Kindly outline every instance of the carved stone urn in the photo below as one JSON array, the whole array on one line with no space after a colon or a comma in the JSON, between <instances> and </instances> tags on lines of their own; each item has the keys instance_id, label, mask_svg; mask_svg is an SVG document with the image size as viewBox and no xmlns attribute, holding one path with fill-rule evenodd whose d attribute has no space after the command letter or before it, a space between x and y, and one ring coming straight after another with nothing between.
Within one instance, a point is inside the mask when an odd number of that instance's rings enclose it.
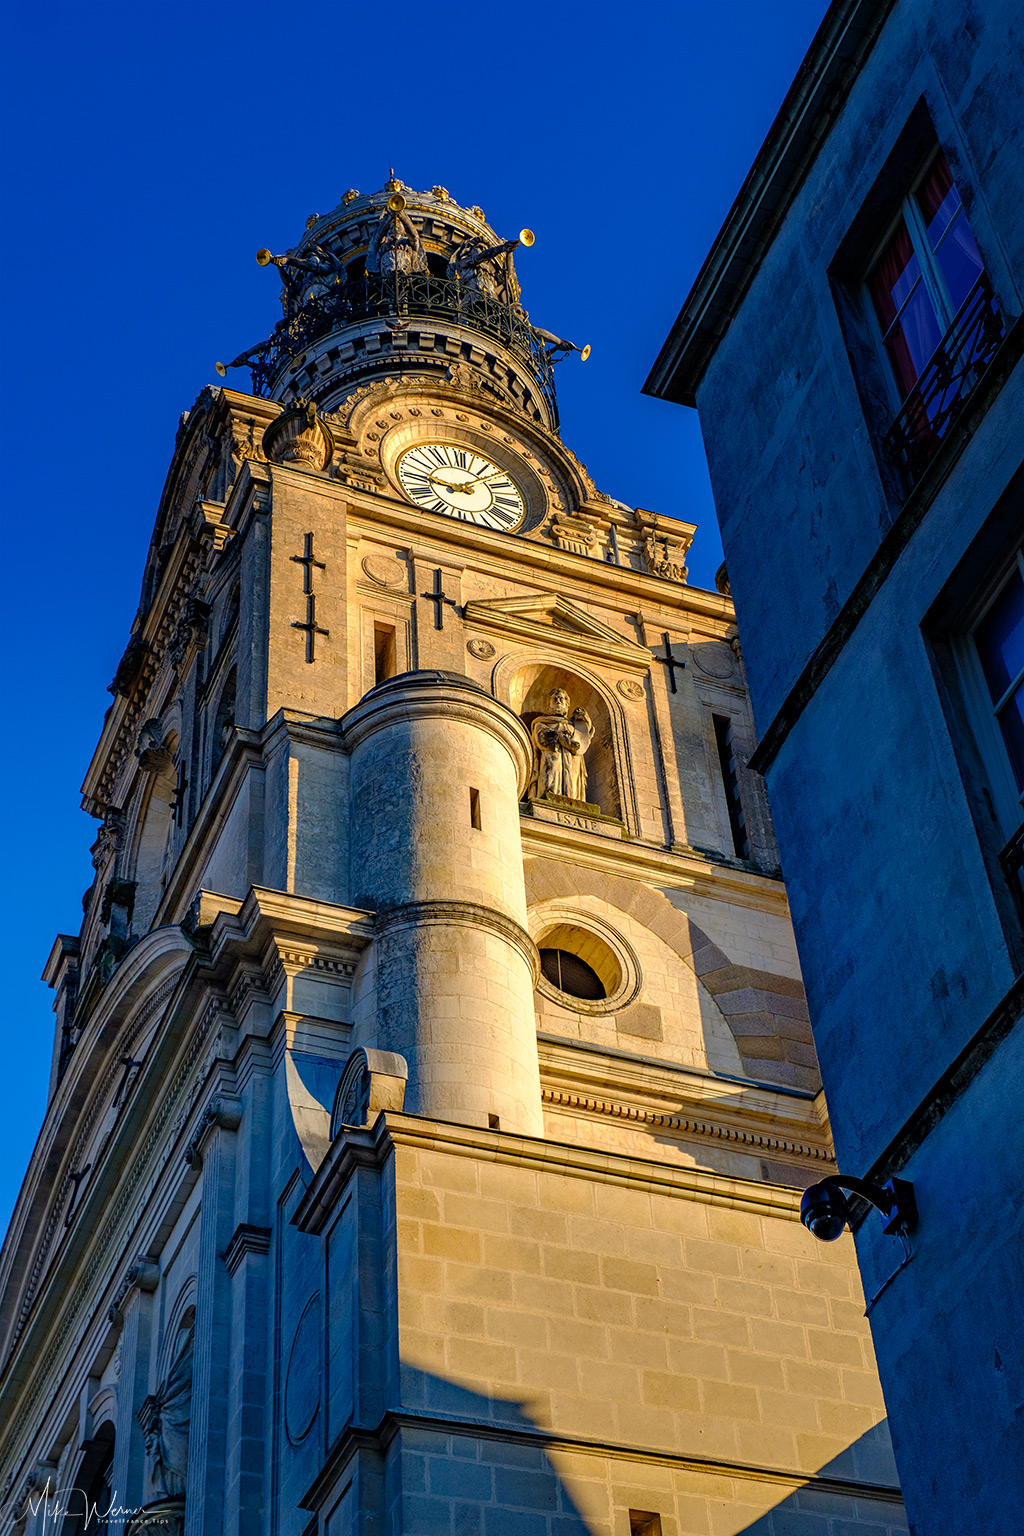
<instances>
[{"instance_id":1,"label":"carved stone urn","mask_svg":"<svg viewBox=\"0 0 1024 1536\"><path fill-rule=\"evenodd\" d=\"M305 463L317 471L325 469L333 456L334 441L330 430L318 415L315 404L300 398L293 401L291 405L267 427L263 439L263 448L267 458L276 463Z\"/></svg>"},{"instance_id":2,"label":"carved stone urn","mask_svg":"<svg viewBox=\"0 0 1024 1536\"><path fill-rule=\"evenodd\" d=\"M125 1526L125 1536L184 1536L185 1502L182 1497L161 1497L135 1512Z\"/></svg>"}]
</instances>

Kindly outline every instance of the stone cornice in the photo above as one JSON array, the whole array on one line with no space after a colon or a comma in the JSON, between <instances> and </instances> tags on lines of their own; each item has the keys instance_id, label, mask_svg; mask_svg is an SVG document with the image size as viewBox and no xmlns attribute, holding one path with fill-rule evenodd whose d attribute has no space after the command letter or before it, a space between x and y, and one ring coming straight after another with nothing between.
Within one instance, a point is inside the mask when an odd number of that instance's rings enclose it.
<instances>
[{"instance_id":1,"label":"stone cornice","mask_svg":"<svg viewBox=\"0 0 1024 1536\"><path fill-rule=\"evenodd\" d=\"M700 1119L628 1105L613 1099L599 1098L565 1089L542 1088L542 1102L552 1108L612 1118L646 1127L674 1132L681 1136L707 1137L727 1142L754 1153L769 1152L797 1158L817 1160L833 1165L836 1159L825 1147L790 1140L767 1132L727 1125L719 1119Z\"/></svg>"},{"instance_id":2,"label":"stone cornice","mask_svg":"<svg viewBox=\"0 0 1024 1536\"><path fill-rule=\"evenodd\" d=\"M198 899L197 918L200 928L210 929L205 943L213 964L245 955L255 958L262 957L269 942L294 940L306 945L323 945L358 956L375 935L373 913L254 885L244 900L203 891Z\"/></svg>"},{"instance_id":3,"label":"stone cornice","mask_svg":"<svg viewBox=\"0 0 1024 1536\"><path fill-rule=\"evenodd\" d=\"M567 859L603 873L627 876L708 898L789 918L789 906L781 880L708 859L693 850L670 849L632 839L627 844L558 824L533 820L524 813L520 821L524 857Z\"/></svg>"},{"instance_id":4,"label":"stone cornice","mask_svg":"<svg viewBox=\"0 0 1024 1536\"><path fill-rule=\"evenodd\" d=\"M291 1220L305 1232L321 1232L338 1206L338 1198L355 1166L383 1166L395 1146L405 1146L591 1180L798 1222L801 1193L797 1190L611 1151L453 1124L402 1113L383 1112L370 1130L346 1132L335 1140Z\"/></svg>"},{"instance_id":5,"label":"stone cornice","mask_svg":"<svg viewBox=\"0 0 1024 1536\"><path fill-rule=\"evenodd\" d=\"M793 1490L804 1490L903 1506L899 1487L797 1470L664 1450L647 1449L618 1442L564 1435L515 1422L500 1423L452 1413L391 1409L374 1429L351 1426L341 1435L325 1461L322 1470L299 1503L301 1508L313 1510L328 1496L353 1453L361 1448L385 1449L403 1428L525 1446L577 1456L584 1455L646 1466L664 1467L719 1479L723 1477L778 1485Z\"/></svg>"},{"instance_id":6,"label":"stone cornice","mask_svg":"<svg viewBox=\"0 0 1024 1536\"><path fill-rule=\"evenodd\" d=\"M513 562L526 580L535 579L544 590L554 590L585 603L603 603L618 610L656 607L718 621L727 626L735 623L734 607L729 597L560 549L555 545L512 537L454 519L437 519L449 526L434 528L417 509L383 493L358 492L350 488L348 494L350 516L357 521L354 531L364 532L379 542L383 531L390 530L402 543L436 541L439 550L450 558L457 549L464 558L478 557L481 568L505 573Z\"/></svg>"},{"instance_id":7,"label":"stone cornice","mask_svg":"<svg viewBox=\"0 0 1024 1536\"><path fill-rule=\"evenodd\" d=\"M531 972L535 987L541 974L539 952L530 934L517 922L497 910L475 903L458 900L432 900L408 903L377 914L375 929L380 934L408 927L420 928L429 924L466 926L489 929L519 949Z\"/></svg>"}]
</instances>

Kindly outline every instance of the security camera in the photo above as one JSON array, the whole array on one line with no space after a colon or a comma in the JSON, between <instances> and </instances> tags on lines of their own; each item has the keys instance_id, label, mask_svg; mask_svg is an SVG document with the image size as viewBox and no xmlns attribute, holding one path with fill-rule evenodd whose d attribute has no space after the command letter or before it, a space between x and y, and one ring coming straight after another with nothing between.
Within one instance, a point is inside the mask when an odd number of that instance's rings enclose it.
<instances>
[{"instance_id":1,"label":"security camera","mask_svg":"<svg viewBox=\"0 0 1024 1536\"><path fill-rule=\"evenodd\" d=\"M835 1241L840 1237L850 1218L850 1206L841 1190L824 1181L806 1189L801 1201L801 1220L814 1237L825 1242Z\"/></svg>"},{"instance_id":2,"label":"security camera","mask_svg":"<svg viewBox=\"0 0 1024 1536\"><path fill-rule=\"evenodd\" d=\"M897 1236L907 1233L916 1222L917 1211L911 1184L905 1180L893 1179L880 1186L853 1176L833 1175L809 1187L802 1196L800 1213L802 1222L816 1239L827 1242L838 1240L847 1224L851 1224L852 1209L844 1191L850 1191L876 1208L883 1218L883 1232Z\"/></svg>"}]
</instances>

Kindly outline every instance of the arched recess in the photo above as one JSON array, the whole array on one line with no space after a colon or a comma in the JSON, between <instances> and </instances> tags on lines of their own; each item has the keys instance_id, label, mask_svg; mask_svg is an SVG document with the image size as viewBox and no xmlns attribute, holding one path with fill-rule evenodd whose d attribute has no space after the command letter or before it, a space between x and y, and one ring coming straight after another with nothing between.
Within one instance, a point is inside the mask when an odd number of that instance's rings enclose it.
<instances>
[{"instance_id":1,"label":"arched recess","mask_svg":"<svg viewBox=\"0 0 1024 1536\"><path fill-rule=\"evenodd\" d=\"M149 931L170 872L173 833L179 774L176 762L178 735L171 731L151 757L151 764L142 783L135 845L128 876L135 884L132 932L140 936Z\"/></svg>"},{"instance_id":2,"label":"arched recess","mask_svg":"<svg viewBox=\"0 0 1024 1536\"><path fill-rule=\"evenodd\" d=\"M233 735L236 722L237 694L237 669L232 665L218 694L216 707L211 714L209 781L214 777Z\"/></svg>"},{"instance_id":3,"label":"arched recess","mask_svg":"<svg viewBox=\"0 0 1024 1536\"><path fill-rule=\"evenodd\" d=\"M181 1498L185 1495L188 1461L196 1323L197 1279L193 1275L183 1284L167 1317L159 1352L156 1390L147 1401L147 1415L143 1426L147 1444L147 1474L151 1493L157 1497Z\"/></svg>"},{"instance_id":4,"label":"arched recess","mask_svg":"<svg viewBox=\"0 0 1024 1536\"><path fill-rule=\"evenodd\" d=\"M528 905L589 895L623 911L658 935L694 972L703 987L711 994L734 1036L744 1070L753 1079L817 1092L821 1086L802 984L798 980L736 964L687 916L659 891L640 882L539 858L526 860L524 867Z\"/></svg>"},{"instance_id":5,"label":"arched recess","mask_svg":"<svg viewBox=\"0 0 1024 1536\"><path fill-rule=\"evenodd\" d=\"M95 1433L82 1447L83 1455L76 1472L74 1489L67 1491L61 1502L68 1510L61 1525L61 1536L103 1535L109 1528L102 1518L113 1502L112 1478L115 1443L115 1425L109 1418L99 1425Z\"/></svg>"},{"instance_id":6,"label":"arched recess","mask_svg":"<svg viewBox=\"0 0 1024 1536\"><path fill-rule=\"evenodd\" d=\"M639 834L639 822L634 791L628 737L619 705L600 679L577 664L546 653L532 652L504 658L494 669L491 686L495 696L505 703L529 725L536 715L548 712L550 692L562 687L570 698L570 714L577 706L586 709L594 725L594 738L586 756L589 801L596 803L604 814L621 818L631 833Z\"/></svg>"}]
</instances>

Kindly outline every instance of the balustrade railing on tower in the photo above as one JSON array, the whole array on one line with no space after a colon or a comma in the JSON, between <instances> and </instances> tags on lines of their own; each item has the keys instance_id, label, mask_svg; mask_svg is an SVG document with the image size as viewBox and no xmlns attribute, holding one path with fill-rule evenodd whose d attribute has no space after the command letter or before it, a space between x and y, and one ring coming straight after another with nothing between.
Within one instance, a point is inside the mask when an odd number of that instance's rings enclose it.
<instances>
[{"instance_id":1,"label":"balustrade railing on tower","mask_svg":"<svg viewBox=\"0 0 1024 1536\"><path fill-rule=\"evenodd\" d=\"M367 319L380 318L396 330L415 319L432 318L445 319L498 341L529 368L557 424L552 358L547 348L520 309L465 285L430 273L394 274L383 276L368 274L348 281L310 299L290 317L280 322L271 337L247 355L254 395L270 398L279 372L312 344L342 327Z\"/></svg>"}]
</instances>

